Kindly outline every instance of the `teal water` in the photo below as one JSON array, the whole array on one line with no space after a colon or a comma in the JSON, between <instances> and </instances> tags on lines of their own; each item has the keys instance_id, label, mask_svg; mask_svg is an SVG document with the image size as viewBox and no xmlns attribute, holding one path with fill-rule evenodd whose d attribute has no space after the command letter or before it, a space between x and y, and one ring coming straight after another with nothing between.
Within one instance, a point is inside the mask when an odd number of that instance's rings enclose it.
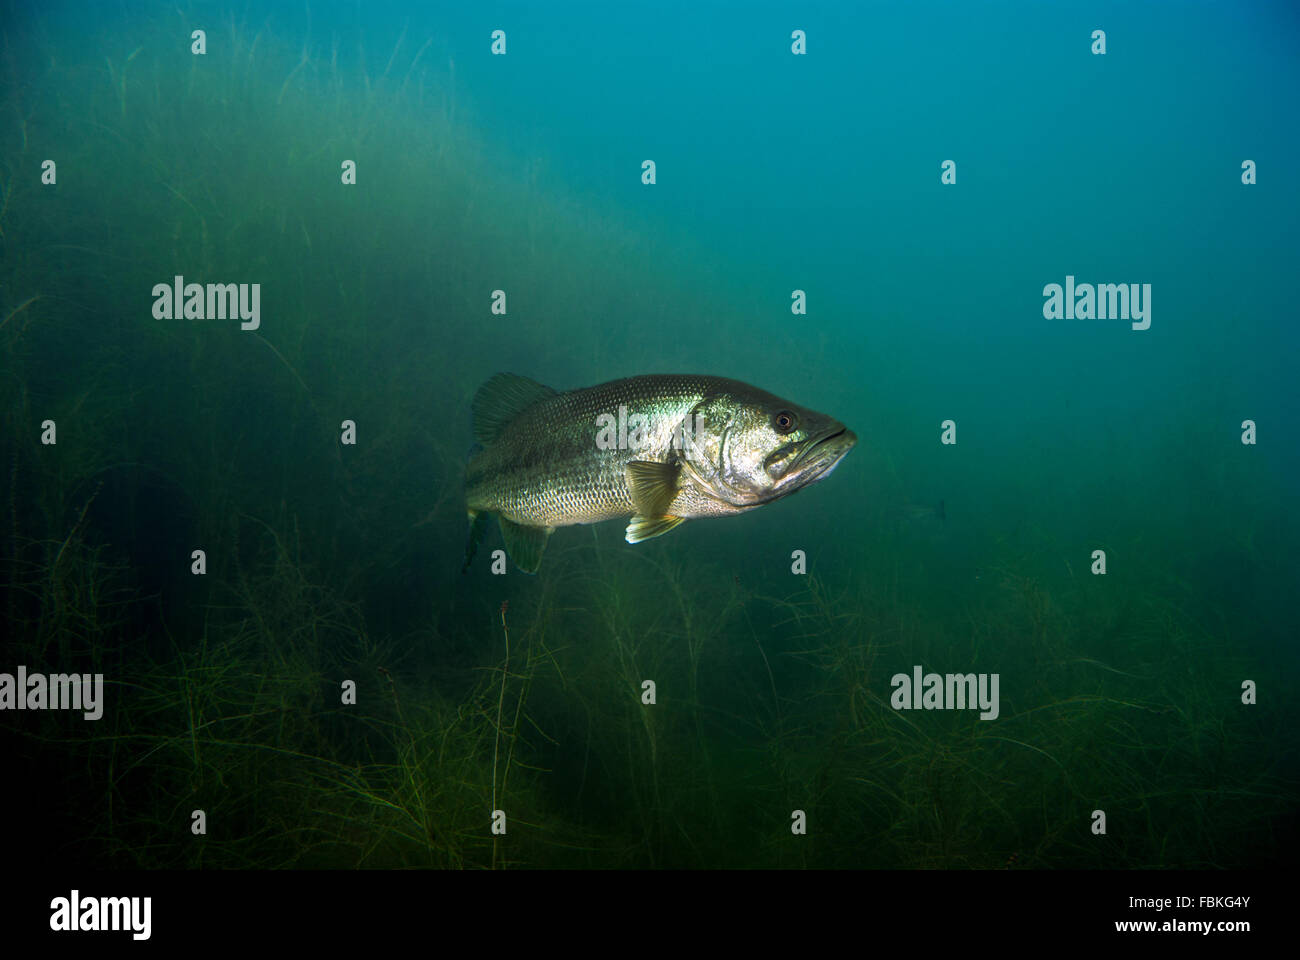
<instances>
[{"instance_id":1,"label":"teal water","mask_svg":"<svg viewBox=\"0 0 1300 960\"><path fill-rule=\"evenodd\" d=\"M0 712L7 751L30 771L7 811L85 862L105 867L532 867L1233 868L1289 863L1295 850L1296 414L1293 283L1300 201L1285 158L1295 154L1300 22L1287 4L659 5L651 12L589 4L475 6L5 4L2 12L0 311L3 672L103 673L103 718L64 711ZM860 441L831 478L741 517L693 522L633 547L618 523L558 530L538 576L461 567L466 531L461 485L475 388L503 369L565 390L648 372L698 372L743 380L844 421ZM894 677L922 672L998 675L999 711L896 709ZM156 315L154 289L186 282L260 284L259 324ZM1045 286L1149 283L1149 329L1122 318L1045 317ZM189 829L195 809L221 828L196 841Z\"/></svg>"}]
</instances>

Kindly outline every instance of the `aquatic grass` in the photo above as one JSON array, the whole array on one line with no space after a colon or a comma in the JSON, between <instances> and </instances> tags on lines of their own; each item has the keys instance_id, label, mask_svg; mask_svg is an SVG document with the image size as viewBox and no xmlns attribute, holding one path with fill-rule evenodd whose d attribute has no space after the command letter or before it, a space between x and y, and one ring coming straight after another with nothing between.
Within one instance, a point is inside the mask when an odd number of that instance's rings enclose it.
<instances>
[{"instance_id":1,"label":"aquatic grass","mask_svg":"<svg viewBox=\"0 0 1300 960\"><path fill-rule=\"evenodd\" d=\"M137 651L130 673L108 670L111 701L104 727L79 727L56 713L32 739L101 771L87 783L80 797L101 797L100 805L78 806L87 839L104 862L140 866L278 867L316 865L469 867L528 862L527 815L534 805L514 743L525 714L528 673L509 674L520 686L513 717L503 726L493 724L488 704L496 701L489 684L483 684L460 706L426 695L406 701L394 675L404 659L389 645L370 642L353 609L318 591L307 581L280 537L267 530L262 575L248 578L265 589L240 588L230 602L215 605L208 628L193 646L175 645L169 657L141 668ZM487 805L498 773L501 798L509 791L514 818L508 856L492 852ZM362 701L352 710L338 705L338 677L356 678ZM204 837L188 837L190 809L206 810L210 832ZM498 768L484 746L494 738L507 749ZM47 616L40 621L63 637L71 634L66 623ZM84 556L73 540L59 567ZM274 623L300 623L297 635L274 628ZM47 594L56 591L48 575L38 579ZM95 667L110 659L101 645Z\"/></svg>"},{"instance_id":2,"label":"aquatic grass","mask_svg":"<svg viewBox=\"0 0 1300 960\"><path fill-rule=\"evenodd\" d=\"M886 704L888 674L914 661L943 672L943 664L894 649L883 672L877 674L880 652L867 634L829 630L825 645L790 652L824 666L824 697L839 700L840 723L819 726L798 749L803 761L784 760L806 782L835 784L829 829L837 832L856 821L855 843L837 848L835 863L884 866L999 866L1006 857L1021 866L1209 866L1195 855L1196 835L1234 830L1252 851L1223 852L1212 864L1224 867L1266 854L1257 837L1281 812L1290 788L1272 771L1256 771L1230 759L1227 743L1260 743L1242 727L1253 715L1234 711L1233 696L1204 687L1205 679L1249 673L1237 654L1226 654L1175 609L1158 603L1159 623L1179 618L1186 642L1173 648L1144 632L1135 651L1165 650L1177 663L1134 659L1112 664L1081 653L1081 646L1097 639L1079 631L1071 614L1031 577L1006 575L1001 582L1002 603L981 606L988 635L1001 638L1003 714L998 721L982 722L967 714L899 713ZM778 604L806 642L816 610L827 624L844 615L843 604L823 605L821 587L811 581L804 596ZM1108 811L1109 837L1093 838L1087 820L1094 806ZM871 610L871 587L850 591L860 616ZM890 645L917 631L900 627L882 631ZM821 707L806 714L815 722L829 713ZM1010 664L1032 664L1032 669L1010 673ZM820 758L809 770L808 751ZM971 653L947 655L961 662Z\"/></svg>"},{"instance_id":3,"label":"aquatic grass","mask_svg":"<svg viewBox=\"0 0 1300 960\"><path fill-rule=\"evenodd\" d=\"M556 534L544 578L452 576L465 531L458 481L469 441L466 399L496 369L625 373L698 365L697 318L762 306L703 281L692 251L631 234L628 215L560 195L543 160L520 161L473 136L474 105L428 37L338 47L230 18L206 60L177 50L171 12L56 82L33 87L27 65L9 63L1 114L0 383L5 520L4 601L16 656L109 666L115 707L100 727L45 714L16 736L20 755L74 790L57 800L68 848L98 866L306 867L699 866L948 867L1244 866L1268 862L1296 793L1284 719L1271 707L1242 712L1220 680L1260 675L1256 659L1194 597L1204 578L1185 568L1129 590L1084 574L1076 550L1038 522L938 551L873 518L864 558L793 581L783 568L742 586L711 557L666 540L630 549L615 526ZM85 510L108 467L149 463L195 501L193 544L207 550L209 569L182 622L132 586L144 565L187 567L189 557L124 556ZM1005 673L1001 720L891 710L887 675L914 664ZM251 337L231 323L154 320L147 291L178 271L191 280L263 282L264 327ZM1144 520L1125 562L1152 571L1195 538ZM35 150L54 148L62 160L59 191L37 195L28 171ZM1266 527L1241 526L1231 551L1255 566L1278 547ZM60 447L40 449L33 427L52 412L60 422ZM979 586L949 577L966 552L982 555ZM1109 837L1090 837L1086 817L1098 805L1112 814ZM511 297L508 318L489 316L486 293L502 285ZM360 163L357 188L337 184L342 158ZM493 839L486 814L501 805L511 833ZM790 836L790 810L809 811L810 836ZM209 811L208 837L187 833L193 807ZM337 443L345 416L360 425L356 449ZM358 706L337 702L342 678L358 681ZM886 453L896 501L911 486ZM642 680L659 683L659 705L640 705Z\"/></svg>"}]
</instances>

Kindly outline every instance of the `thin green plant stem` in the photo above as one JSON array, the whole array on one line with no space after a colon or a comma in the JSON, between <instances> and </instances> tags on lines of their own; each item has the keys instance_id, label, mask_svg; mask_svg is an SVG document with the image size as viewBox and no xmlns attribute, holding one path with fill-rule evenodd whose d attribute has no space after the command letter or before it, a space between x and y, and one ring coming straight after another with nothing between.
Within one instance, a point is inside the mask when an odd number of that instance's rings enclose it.
<instances>
[{"instance_id":1,"label":"thin green plant stem","mask_svg":"<svg viewBox=\"0 0 1300 960\"><path fill-rule=\"evenodd\" d=\"M498 711L494 739L492 801L492 817L497 809L497 768L503 706L507 680L510 655L508 627L506 617L508 606L508 601L503 601L500 610L500 617L503 630L505 647L505 661L502 668L502 682L501 691L498 703ZM499 840L499 835L494 833L493 839L492 868L496 868Z\"/></svg>"}]
</instances>

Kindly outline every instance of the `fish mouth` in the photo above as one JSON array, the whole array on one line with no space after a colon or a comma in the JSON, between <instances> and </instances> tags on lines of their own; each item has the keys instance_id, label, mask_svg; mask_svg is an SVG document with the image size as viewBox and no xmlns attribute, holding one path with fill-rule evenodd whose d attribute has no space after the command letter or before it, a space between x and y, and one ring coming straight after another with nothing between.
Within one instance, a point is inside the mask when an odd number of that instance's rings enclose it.
<instances>
[{"instance_id":1,"label":"fish mouth","mask_svg":"<svg viewBox=\"0 0 1300 960\"><path fill-rule=\"evenodd\" d=\"M833 467L857 442L856 435L842 425L814 441L801 451L790 465L789 472L793 472L807 463L815 461L825 462L825 466ZM814 468L821 464L814 462Z\"/></svg>"},{"instance_id":2,"label":"fish mouth","mask_svg":"<svg viewBox=\"0 0 1300 960\"><path fill-rule=\"evenodd\" d=\"M810 443L792 461L777 484L779 496L822 479L832 471L857 442L857 436L843 426L837 426Z\"/></svg>"}]
</instances>

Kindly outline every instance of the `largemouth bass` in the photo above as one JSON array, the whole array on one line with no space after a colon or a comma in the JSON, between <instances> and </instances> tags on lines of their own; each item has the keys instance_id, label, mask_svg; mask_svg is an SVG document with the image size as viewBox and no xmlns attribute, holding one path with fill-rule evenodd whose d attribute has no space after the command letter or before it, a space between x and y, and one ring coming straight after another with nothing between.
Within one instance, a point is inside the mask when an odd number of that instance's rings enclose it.
<instances>
[{"instance_id":1,"label":"largemouth bass","mask_svg":"<svg viewBox=\"0 0 1300 960\"><path fill-rule=\"evenodd\" d=\"M466 568L491 514L498 517L508 557L524 572L537 572L547 539L556 527L630 517L625 539L632 544L666 533L687 519L741 513L772 502L830 474L857 439L841 422L741 382L703 375L645 375L561 393L524 377L500 372L481 387L472 403L477 446L471 454L466 473L466 502L472 526Z\"/></svg>"}]
</instances>

